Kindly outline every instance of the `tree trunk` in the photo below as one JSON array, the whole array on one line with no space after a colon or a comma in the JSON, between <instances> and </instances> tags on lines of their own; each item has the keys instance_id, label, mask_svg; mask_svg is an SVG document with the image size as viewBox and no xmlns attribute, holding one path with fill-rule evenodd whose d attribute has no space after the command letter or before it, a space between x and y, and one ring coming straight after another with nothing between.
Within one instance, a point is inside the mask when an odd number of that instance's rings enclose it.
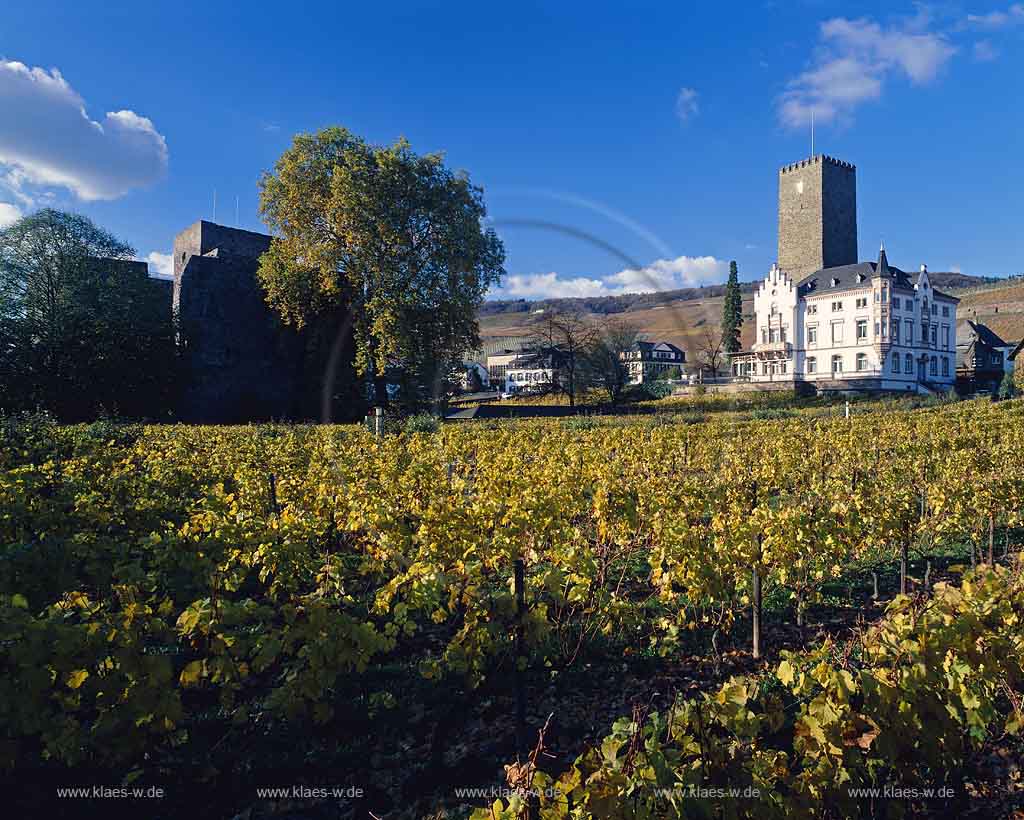
<instances>
[{"instance_id":1,"label":"tree trunk","mask_svg":"<svg viewBox=\"0 0 1024 820\"><path fill-rule=\"evenodd\" d=\"M516 605L515 658L516 720L516 741L517 761L522 762L526 757L527 751L526 746L525 691L523 645L523 635L524 629L523 622L525 606L525 574L524 563L522 559L517 559L515 563L515 573L514 577Z\"/></svg>"},{"instance_id":2,"label":"tree trunk","mask_svg":"<svg viewBox=\"0 0 1024 820\"><path fill-rule=\"evenodd\" d=\"M900 594L907 595L908 554L908 548L906 542L903 542L901 546L900 565Z\"/></svg>"},{"instance_id":3,"label":"tree trunk","mask_svg":"<svg viewBox=\"0 0 1024 820\"><path fill-rule=\"evenodd\" d=\"M988 518L988 527L989 531L988 536L988 562L990 567L994 567L994 514L990 511Z\"/></svg>"},{"instance_id":4,"label":"tree trunk","mask_svg":"<svg viewBox=\"0 0 1024 820\"><path fill-rule=\"evenodd\" d=\"M387 381L385 375L375 375L373 379L374 394L373 401L374 406L378 407L387 408L389 404L387 389Z\"/></svg>"},{"instance_id":5,"label":"tree trunk","mask_svg":"<svg viewBox=\"0 0 1024 820\"><path fill-rule=\"evenodd\" d=\"M879 599L878 575L877 571L872 571L871 573L873 585L872 599L876 601Z\"/></svg>"},{"instance_id":6,"label":"tree trunk","mask_svg":"<svg viewBox=\"0 0 1024 820\"><path fill-rule=\"evenodd\" d=\"M754 659L761 659L761 651L761 576L756 566L752 571L752 627L753 655Z\"/></svg>"}]
</instances>

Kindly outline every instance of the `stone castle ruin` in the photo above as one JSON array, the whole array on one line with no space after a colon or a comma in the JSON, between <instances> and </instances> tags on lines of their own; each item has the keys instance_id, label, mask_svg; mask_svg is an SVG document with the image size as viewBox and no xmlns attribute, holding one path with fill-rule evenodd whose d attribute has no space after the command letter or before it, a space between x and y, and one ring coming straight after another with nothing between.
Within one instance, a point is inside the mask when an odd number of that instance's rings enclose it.
<instances>
[{"instance_id":1,"label":"stone castle ruin","mask_svg":"<svg viewBox=\"0 0 1024 820\"><path fill-rule=\"evenodd\" d=\"M305 347L303 335L284 325L266 304L256 275L260 256L270 247L271 236L199 220L175 236L173 252L173 304L180 321L184 379L180 400L180 416L184 421L206 423L236 423L259 420L301 418L298 393Z\"/></svg>"}]
</instances>

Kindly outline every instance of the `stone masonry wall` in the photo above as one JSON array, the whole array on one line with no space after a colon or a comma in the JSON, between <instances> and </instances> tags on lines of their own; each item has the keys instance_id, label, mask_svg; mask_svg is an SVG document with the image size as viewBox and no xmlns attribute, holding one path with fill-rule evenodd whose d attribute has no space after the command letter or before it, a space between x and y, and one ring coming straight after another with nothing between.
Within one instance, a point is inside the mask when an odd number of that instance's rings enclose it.
<instances>
[{"instance_id":1,"label":"stone masonry wall","mask_svg":"<svg viewBox=\"0 0 1024 820\"><path fill-rule=\"evenodd\" d=\"M259 257L269 245L271 237L199 221L176 236L174 247L174 300L180 318L186 382L182 392L181 418L192 422L227 423L293 417L302 367L303 341L299 334L286 327L266 305L256 275Z\"/></svg>"},{"instance_id":2,"label":"stone masonry wall","mask_svg":"<svg viewBox=\"0 0 1024 820\"><path fill-rule=\"evenodd\" d=\"M821 268L857 263L856 200L855 166L833 158L819 155L782 168L779 172L778 215L778 266L797 281Z\"/></svg>"}]
</instances>

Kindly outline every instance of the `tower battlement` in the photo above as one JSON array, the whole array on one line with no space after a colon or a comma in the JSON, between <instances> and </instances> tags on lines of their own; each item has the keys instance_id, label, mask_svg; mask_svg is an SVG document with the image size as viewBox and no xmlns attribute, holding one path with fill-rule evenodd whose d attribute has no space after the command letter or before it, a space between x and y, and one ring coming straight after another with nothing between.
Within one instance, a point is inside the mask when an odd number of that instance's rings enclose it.
<instances>
[{"instance_id":1,"label":"tower battlement","mask_svg":"<svg viewBox=\"0 0 1024 820\"><path fill-rule=\"evenodd\" d=\"M852 171L856 171L856 165L828 155L819 154L797 162L782 167L778 170L780 175L788 173L813 164L822 162L831 164L841 168L847 169Z\"/></svg>"}]
</instances>

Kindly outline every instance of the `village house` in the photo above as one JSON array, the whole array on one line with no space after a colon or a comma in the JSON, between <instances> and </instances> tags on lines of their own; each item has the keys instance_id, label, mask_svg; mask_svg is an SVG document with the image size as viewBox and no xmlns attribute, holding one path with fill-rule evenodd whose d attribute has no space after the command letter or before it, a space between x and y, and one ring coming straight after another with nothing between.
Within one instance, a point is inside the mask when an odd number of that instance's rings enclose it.
<instances>
[{"instance_id":1,"label":"village house","mask_svg":"<svg viewBox=\"0 0 1024 820\"><path fill-rule=\"evenodd\" d=\"M1012 348L987 326L973 320L965 320L958 329L957 342L956 385L959 393L992 392L997 391L1007 371L1007 350Z\"/></svg>"},{"instance_id":2,"label":"village house","mask_svg":"<svg viewBox=\"0 0 1024 820\"><path fill-rule=\"evenodd\" d=\"M630 350L620 352L619 357L626 364L629 384L639 384L659 378L672 369L676 369L681 375L685 360L685 352L669 342L636 341Z\"/></svg>"}]
</instances>

